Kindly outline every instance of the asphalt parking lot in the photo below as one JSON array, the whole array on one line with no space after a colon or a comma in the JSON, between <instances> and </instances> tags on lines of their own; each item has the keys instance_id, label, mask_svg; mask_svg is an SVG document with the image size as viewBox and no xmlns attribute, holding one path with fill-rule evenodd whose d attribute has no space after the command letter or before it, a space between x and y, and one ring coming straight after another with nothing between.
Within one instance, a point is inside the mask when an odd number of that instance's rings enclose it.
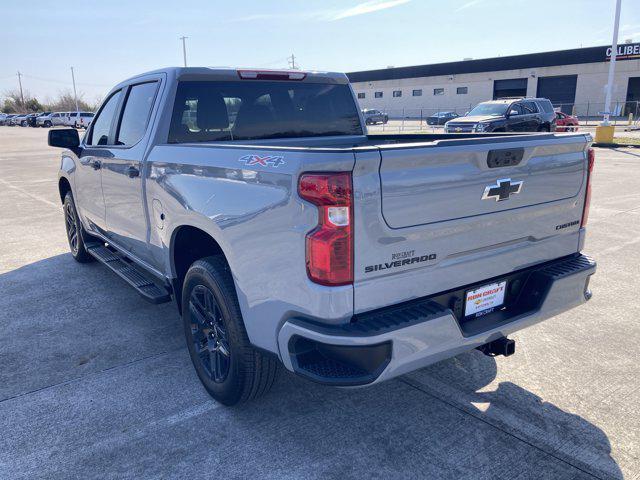
<instances>
[{"instance_id":1,"label":"asphalt parking lot","mask_svg":"<svg viewBox=\"0 0 640 480\"><path fill-rule=\"evenodd\" d=\"M282 371L269 396L238 408L225 408L210 399L198 382L186 349L175 305L150 306L103 266L75 264L68 251L57 187L58 151L46 147L46 129L0 127L0 304L0 478L361 478L640 478L640 302L640 149L598 150L586 252L596 258L599 268L591 284L595 296L588 304L517 334L517 353L513 357L492 359L474 351L368 389L342 390L315 385Z\"/></svg>"}]
</instances>

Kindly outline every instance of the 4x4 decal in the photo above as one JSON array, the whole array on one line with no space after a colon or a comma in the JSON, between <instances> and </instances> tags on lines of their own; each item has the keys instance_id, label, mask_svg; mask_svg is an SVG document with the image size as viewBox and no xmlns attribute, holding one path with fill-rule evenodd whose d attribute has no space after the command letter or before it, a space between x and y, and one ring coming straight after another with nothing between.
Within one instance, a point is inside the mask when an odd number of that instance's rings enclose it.
<instances>
[{"instance_id":1,"label":"4x4 decal","mask_svg":"<svg viewBox=\"0 0 640 480\"><path fill-rule=\"evenodd\" d=\"M263 166L268 166L277 167L284 164L284 156L266 155L249 154L241 157L238 160L245 163L248 166L258 165Z\"/></svg>"}]
</instances>

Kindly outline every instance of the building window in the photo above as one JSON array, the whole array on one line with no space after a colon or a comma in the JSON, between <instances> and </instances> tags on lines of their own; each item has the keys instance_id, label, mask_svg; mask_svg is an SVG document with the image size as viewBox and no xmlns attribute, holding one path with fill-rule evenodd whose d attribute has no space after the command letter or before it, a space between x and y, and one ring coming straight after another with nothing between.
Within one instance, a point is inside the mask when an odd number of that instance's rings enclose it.
<instances>
[{"instance_id":1,"label":"building window","mask_svg":"<svg viewBox=\"0 0 640 480\"><path fill-rule=\"evenodd\" d=\"M383 92L378 92L380 91L376 92L375 92L374 96L376 97L374 98L382 98L383 96Z\"/></svg>"},{"instance_id":2,"label":"building window","mask_svg":"<svg viewBox=\"0 0 640 480\"><path fill-rule=\"evenodd\" d=\"M434 88L433 93L433 95L444 95L445 91L444 88Z\"/></svg>"},{"instance_id":3,"label":"building window","mask_svg":"<svg viewBox=\"0 0 640 480\"><path fill-rule=\"evenodd\" d=\"M364 93L358 93L357 96L358 99L364 99L366 96L366 94Z\"/></svg>"},{"instance_id":4,"label":"building window","mask_svg":"<svg viewBox=\"0 0 640 480\"><path fill-rule=\"evenodd\" d=\"M457 94L467 94L468 92L468 87L457 87Z\"/></svg>"},{"instance_id":5,"label":"building window","mask_svg":"<svg viewBox=\"0 0 640 480\"><path fill-rule=\"evenodd\" d=\"M422 96L422 90L420 89L417 89L413 90L412 94L414 97L417 96Z\"/></svg>"},{"instance_id":6,"label":"building window","mask_svg":"<svg viewBox=\"0 0 640 480\"><path fill-rule=\"evenodd\" d=\"M402 96L402 91L398 90L394 91L393 92L393 97L397 98Z\"/></svg>"}]
</instances>

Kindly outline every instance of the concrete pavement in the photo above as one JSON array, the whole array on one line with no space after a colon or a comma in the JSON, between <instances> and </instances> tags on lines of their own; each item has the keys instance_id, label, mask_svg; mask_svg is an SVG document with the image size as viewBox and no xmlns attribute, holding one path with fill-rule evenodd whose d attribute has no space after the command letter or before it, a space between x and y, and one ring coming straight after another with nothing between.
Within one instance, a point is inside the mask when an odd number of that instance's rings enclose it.
<instances>
[{"instance_id":1,"label":"concrete pavement","mask_svg":"<svg viewBox=\"0 0 640 480\"><path fill-rule=\"evenodd\" d=\"M517 353L513 357L493 359L474 351L371 388L343 391L316 385L282 371L270 395L238 408L224 408L209 398L198 382L186 350L175 305L150 306L109 271L97 264L79 265L69 257L56 183L59 153L46 147L46 129L0 127L0 310L0 478L354 478L640 478L640 337L638 291L640 284L640 157L638 150L598 150L587 249L600 264L591 284L595 297L588 304L517 334Z\"/></svg>"}]
</instances>

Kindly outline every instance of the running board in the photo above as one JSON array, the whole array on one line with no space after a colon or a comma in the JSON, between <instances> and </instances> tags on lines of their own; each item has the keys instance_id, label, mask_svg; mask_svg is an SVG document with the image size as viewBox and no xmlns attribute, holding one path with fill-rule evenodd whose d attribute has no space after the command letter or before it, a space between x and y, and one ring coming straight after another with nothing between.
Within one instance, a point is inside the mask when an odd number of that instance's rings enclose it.
<instances>
[{"instance_id":1,"label":"running board","mask_svg":"<svg viewBox=\"0 0 640 480\"><path fill-rule=\"evenodd\" d=\"M134 266L130 260L103 244L95 242L86 245L87 252L97 260L114 272L132 287L146 300L154 304L165 303L171 301L171 296L169 290L165 287L159 285L152 279L151 275Z\"/></svg>"}]
</instances>

